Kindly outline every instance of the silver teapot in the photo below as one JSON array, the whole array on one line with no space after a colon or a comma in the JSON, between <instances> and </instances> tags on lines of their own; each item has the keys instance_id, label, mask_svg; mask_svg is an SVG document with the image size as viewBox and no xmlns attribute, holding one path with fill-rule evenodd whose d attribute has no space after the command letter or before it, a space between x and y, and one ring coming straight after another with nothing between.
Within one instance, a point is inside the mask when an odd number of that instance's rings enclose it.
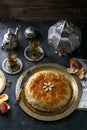
<instances>
[{"instance_id":1,"label":"silver teapot","mask_svg":"<svg viewBox=\"0 0 87 130\"><path fill-rule=\"evenodd\" d=\"M15 49L18 45L18 32L20 27L19 25L16 29L15 33L13 33L13 31L9 28L6 34L4 35L3 42L1 45L1 50L5 51L10 50L11 50Z\"/></svg>"}]
</instances>

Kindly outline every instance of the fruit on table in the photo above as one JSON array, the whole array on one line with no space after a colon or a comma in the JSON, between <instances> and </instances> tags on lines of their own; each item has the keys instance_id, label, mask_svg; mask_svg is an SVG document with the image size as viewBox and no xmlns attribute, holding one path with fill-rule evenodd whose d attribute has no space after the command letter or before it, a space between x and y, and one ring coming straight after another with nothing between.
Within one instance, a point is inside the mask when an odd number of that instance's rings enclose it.
<instances>
[{"instance_id":1,"label":"fruit on table","mask_svg":"<svg viewBox=\"0 0 87 130\"><path fill-rule=\"evenodd\" d=\"M67 71L71 74L75 74L80 80L84 79L85 75L85 71L86 73L87 71L85 68L84 69L81 63L77 60L75 58L71 58L70 61L70 68L67 68Z\"/></svg>"},{"instance_id":2,"label":"fruit on table","mask_svg":"<svg viewBox=\"0 0 87 130\"><path fill-rule=\"evenodd\" d=\"M78 69L82 68L82 66L78 61L73 58L71 58L70 61L70 67Z\"/></svg>"},{"instance_id":3,"label":"fruit on table","mask_svg":"<svg viewBox=\"0 0 87 130\"><path fill-rule=\"evenodd\" d=\"M3 114L7 112L10 108L10 107L6 102L2 101L0 101L0 114Z\"/></svg>"},{"instance_id":4,"label":"fruit on table","mask_svg":"<svg viewBox=\"0 0 87 130\"><path fill-rule=\"evenodd\" d=\"M1 94L0 97L0 101L7 101L9 98L10 97L6 94Z\"/></svg>"}]
</instances>

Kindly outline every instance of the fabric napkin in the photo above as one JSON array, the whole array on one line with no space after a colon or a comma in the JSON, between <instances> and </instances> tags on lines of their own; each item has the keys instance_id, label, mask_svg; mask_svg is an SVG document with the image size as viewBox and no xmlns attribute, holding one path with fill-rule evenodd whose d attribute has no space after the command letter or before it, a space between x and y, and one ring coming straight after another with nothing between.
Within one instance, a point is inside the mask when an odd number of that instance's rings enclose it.
<instances>
[{"instance_id":1,"label":"fabric napkin","mask_svg":"<svg viewBox=\"0 0 87 130\"><path fill-rule=\"evenodd\" d=\"M82 90L83 90L82 96L77 109L83 110L87 110L87 71L85 74L85 78L82 80L80 80L82 86ZM74 58L77 60L81 63L84 68L87 68L87 60L85 59Z\"/></svg>"}]
</instances>

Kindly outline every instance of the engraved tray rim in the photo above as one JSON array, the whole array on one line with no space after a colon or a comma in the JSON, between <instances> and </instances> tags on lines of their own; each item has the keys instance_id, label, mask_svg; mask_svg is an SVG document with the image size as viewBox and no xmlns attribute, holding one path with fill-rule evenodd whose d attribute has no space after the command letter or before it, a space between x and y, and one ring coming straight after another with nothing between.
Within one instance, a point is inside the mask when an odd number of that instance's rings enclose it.
<instances>
[{"instance_id":1,"label":"engraved tray rim","mask_svg":"<svg viewBox=\"0 0 87 130\"><path fill-rule=\"evenodd\" d=\"M20 91L21 84L24 78L25 78L28 71L31 71L32 74L31 75L39 71L44 70L52 70L62 74L65 75L66 78L70 81L73 91L72 98L68 104L68 105L65 106L64 110L61 111L63 112L57 113L52 114L54 113L51 113L51 112L46 115L46 114L42 112L35 109L29 104L29 106L26 106L28 105L24 103L25 96L24 95L24 91L22 91L22 92L19 104L20 108L27 114L32 117L39 120L46 121L53 121L62 119L66 117L72 113L77 107L81 98L82 92L82 90L80 82L77 78L76 76L73 76L67 72L66 68L58 64L52 63L45 63L43 64L35 65L31 67L22 73L22 74L19 78L17 82L15 91L16 97L17 98Z\"/></svg>"}]
</instances>

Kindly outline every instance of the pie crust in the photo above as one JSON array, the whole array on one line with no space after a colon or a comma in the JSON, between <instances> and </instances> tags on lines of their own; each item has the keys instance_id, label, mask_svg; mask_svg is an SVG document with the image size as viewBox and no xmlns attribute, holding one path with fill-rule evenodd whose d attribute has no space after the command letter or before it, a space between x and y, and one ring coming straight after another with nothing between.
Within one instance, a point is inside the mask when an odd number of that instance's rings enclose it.
<instances>
[{"instance_id":1,"label":"pie crust","mask_svg":"<svg viewBox=\"0 0 87 130\"><path fill-rule=\"evenodd\" d=\"M25 95L28 102L36 109L42 111L49 111L47 112L55 111L59 109L62 109L70 100L72 95L72 91L71 86L69 82L65 77L64 75L60 74L57 73L49 70L47 72L47 70L45 71L41 71L37 72L30 77L25 84Z\"/></svg>"}]
</instances>

